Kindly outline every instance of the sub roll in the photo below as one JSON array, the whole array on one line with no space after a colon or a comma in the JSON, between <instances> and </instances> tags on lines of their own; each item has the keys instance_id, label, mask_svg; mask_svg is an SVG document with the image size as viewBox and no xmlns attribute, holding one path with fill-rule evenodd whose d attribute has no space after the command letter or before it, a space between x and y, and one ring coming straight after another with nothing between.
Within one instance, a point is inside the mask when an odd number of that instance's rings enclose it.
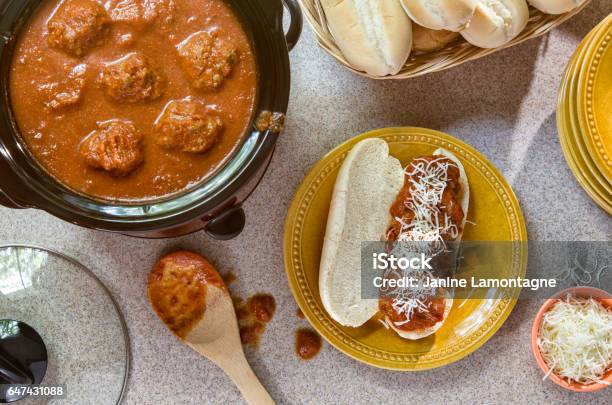
<instances>
[{"instance_id":1,"label":"sub roll","mask_svg":"<svg viewBox=\"0 0 612 405\"><path fill-rule=\"evenodd\" d=\"M422 26L430 29L437 30L459 31L465 28L469 23L475 11L477 0L401 0L402 5L407 14L411 17L413 21Z\"/></svg>"},{"instance_id":2,"label":"sub roll","mask_svg":"<svg viewBox=\"0 0 612 405\"><path fill-rule=\"evenodd\" d=\"M408 59L412 46L412 24L408 16L404 13L398 0L321 0L330 31L347 61L355 68L375 76L384 76L398 73Z\"/></svg>"},{"instance_id":3,"label":"sub roll","mask_svg":"<svg viewBox=\"0 0 612 405\"><path fill-rule=\"evenodd\" d=\"M463 165L453 154L443 149L438 149L431 155L417 158L404 170L398 160L390 155L388 145L383 139L373 138L358 142L348 154L341 167L334 187L323 246L319 274L319 291L323 307L335 321L344 326L359 327L377 314L381 314L385 324L405 339L419 339L435 333L443 324L452 308L453 301L451 293L442 288L435 288L425 295L419 295L417 300L407 299L407 295L381 294L379 299L373 298L364 299L361 295L361 242L386 241L389 247L398 242L421 242L435 250L449 242L457 243L461 240L469 206L469 186ZM436 277L424 271L419 276Z\"/></svg>"},{"instance_id":4,"label":"sub roll","mask_svg":"<svg viewBox=\"0 0 612 405\"><path fill-rule=\"evenodd\" d=\"M541 11L548 14L562 14L570 11L582 5L586 0L528 0L529 4Z\"/></svg>"},{"instance_id":5,"label":"sub roll","mask_svg":"<svg viewBox=\"0 0 612 405\"><path fill-rule=\"evenodd\" d=\"M423 27L417 24L413 24L413 52L430 52L441 49L459 37L459 34L455 32L444 30L434 30Z\"/></svg>"},{"instance_id":6,"label":"sub roll","mask_svg":"<svg viewBox=\"0 0 612 405\"><path fill-rule=\"evenodd\" d=\"M324 308L335 321L345 326L357 327L362 325L378 312L377 299L362 299L361 294L361 242L381 240L391 219L389 209L404 183L403 169L400 162L389 154L388 143L381 139L373 138L358 142L348 154L340 169L334 188L329 212L320 265L319 278L320 295Z\"/></svg>"},{"instance_id":7,"label":"sub roll","mask_svg":"<svg viewBox=\"0 0 612 405\"><path fill-rule=\"evenodd\" d=\"M495 48L503 45L509 42L521 33L528 23L529 17L529 10L525 0L478 0L475 12L467 28L461 31L461 35L470 43L481 48Z\"/></svg>"}]
</instances>

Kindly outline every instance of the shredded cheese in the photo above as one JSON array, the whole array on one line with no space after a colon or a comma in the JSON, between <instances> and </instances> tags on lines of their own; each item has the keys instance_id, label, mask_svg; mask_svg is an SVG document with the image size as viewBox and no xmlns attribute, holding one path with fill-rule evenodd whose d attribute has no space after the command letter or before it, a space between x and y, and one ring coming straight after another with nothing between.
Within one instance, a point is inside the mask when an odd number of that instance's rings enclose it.
<instances>
[{"instance_id":1,"label":"shredded cheese","mask_svg":"<svg viewBox=\"0 0 612 405\"><path fill-rule=\"evenodd\" d=\"M450 167L457 167L447 157L441 157L431 160L422 158L416 159L408 168L405 175L409 176L411 197L406 203L406 207L414 213L414 218L409 224L400 217L394 218L401 226L397 241L401 242L395 246L394 250L403 250L397 257L405 257L416 252L421 252L433 257L446 250L446 244L443 236L448 235L453 239L457 239L459 235L459 228L453 222L446 212L442 213L440 207L445 189L448 183L448 171ZM426 287L421 284L417 287L395 289L387 294L393 296L392 307L397 314L405 314L406 320L393 323L399 327L411 321L415 311L428 312L431 304L430 298L436 295L437 289L433 287ZM407 270L402 274L396 274L392 276L413 278L424 281L435 277L431 272L420 270Z\"/></svg>"},{"instance_id":2,"label":"shredded cheese","mask_svg":"<svg viewBox=\"0 0 612 405\"><path fill-rule=\"evenodd\" d=\"M547 364L555 374L569 381L587 385L598 382L608 384L603 378L607 371L612 370L612 311L606 308L599 302L593 299L579 299L569 296L564 300L560 300L544 315L542 324L539 330L537 343L543 358Z\"/></svg>"},{"instance_id":3,"label":"shredded cheese","mask_svg":"<svg viewBox=\"0 0 612 405\"><path fill-rule=\"evenodd\" d=\"M402 225L397 241L404 242L428 242L433 252L427 252L436 254L446 249L443 235L450 235L452 239L457 239L459 232L457 225L452 222L447 213L442 214L439 209L444 191L448 183L448 168L456 166L444 157L431 160L417 159L410 165L411 171L405 173L409 176L411 197L407 204L407 208L414 212L415 216L411 223L407 223L398 217L394 218Z\"/></svg>"}]
</instances>

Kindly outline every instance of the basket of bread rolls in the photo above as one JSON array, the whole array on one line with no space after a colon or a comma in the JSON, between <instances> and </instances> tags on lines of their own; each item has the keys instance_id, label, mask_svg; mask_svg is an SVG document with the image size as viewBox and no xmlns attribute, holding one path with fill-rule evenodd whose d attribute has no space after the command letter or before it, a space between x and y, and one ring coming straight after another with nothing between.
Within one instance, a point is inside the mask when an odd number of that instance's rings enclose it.
<instances>
[{"instance_id":1,"label":"basket of bread rolls","mask_svg":"<svg viewBox=\"0 0 612 405\"><path fill-rule=\"evenodd\" d=\"M405 79L450 68L542 35L579 12L588 4L591 0L299 0L303 11L313 29L320 46L353 72L375 79Z\"/></svg>"}]
</instances>

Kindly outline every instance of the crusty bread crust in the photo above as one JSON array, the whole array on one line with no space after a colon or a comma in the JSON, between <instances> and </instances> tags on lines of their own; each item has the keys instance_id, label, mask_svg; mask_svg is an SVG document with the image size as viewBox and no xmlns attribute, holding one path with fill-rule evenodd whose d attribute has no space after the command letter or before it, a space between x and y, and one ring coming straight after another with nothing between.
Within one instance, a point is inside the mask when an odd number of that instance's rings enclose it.
<instances>
[{"instance_id":1,"label":"crusty bread crust","mask_svg":"<svg viewBox=\"0 0 612 405\"><path fill-rule=\"evenodd\" d=\"M355 145L349 153L340 169L333 192L322 253L319 276L319 285L320 295L323 305L332 318L343 325L357 327L369 320L378 310L378 303L376 299L365 300L361 298L361 242L381 240L391 219L389 209L404 184L404 175L401 163L389 155L388 145L383 139L373 138L364 140Z\"/></svg>"},{"instance_id":2,"label":"crusty bread crust","mask_svg":"<svg viewBox=\"0 0 612 405\"><path fill-rule=\"evenodd\" d=\"M321 0L328 26L345 58L352 66L369 74L377 76L384 76L398 73L406 61L411 51L412 45L412 23L408 16L404 13L398 0L359 1L355 0Z\"/></svg>"},{"instance_id":3,"label":"crusty bread crust","mask_svg":"<svg viewBox=\"0 0 612 405\"><path fill-rule=\"evenodd\" d=\"M529 4L543 12L549 14L562 14L570 11L578 7L583 4L587 0L528 0Z\"/></svg>"},{"instance_id":4,"label":"crusty bread crust","mask_svg":"<svg viewBox=\"0 0 612 405\"><path fill-rule=\"evenodd\" d=\"M526 0L495 0L495 8L483 0L478 0L476 11L467 28L461 31L461 35L470 43L478 47L485 48L497 48L509 42L521 33L528 23L529 17L529 11Z\"/></svg>"},{"instance_id":5,"label":"crusty bread crust","mask_svg":"<svg viewBox=\"0 0 612 405\"><path fill-rule=\"evenodd\" d=\"M413 24L413 51L418 52L430 52L441 49L448 44L456 39L460 35L456 32L444 30L434 30L420 26L417 24Z\"/></svg>"},{"instance_id":6,"label":"crusty bread crust","mask_svg":"<svg viewBox=\"0 0 612 405\"><path fill-rule=\"evenodd\" d=\"M403 8L413 21L422 26L434 30L438 30L459 31L465 28L469 23L474 13L476 6L476 0L401 0Z\"/></svg>"}]
</instances>

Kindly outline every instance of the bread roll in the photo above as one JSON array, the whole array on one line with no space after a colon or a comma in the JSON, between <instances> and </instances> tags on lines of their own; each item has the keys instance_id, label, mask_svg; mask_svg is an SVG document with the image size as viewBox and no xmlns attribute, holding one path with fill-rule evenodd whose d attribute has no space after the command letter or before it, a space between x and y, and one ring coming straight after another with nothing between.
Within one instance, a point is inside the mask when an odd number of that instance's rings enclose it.
<instances>
[{"instance_id":1,"label":"bread roll","mask_svg":"<svg viewBox=\"0 0 612 405\"><path fill-rule=\"evenodd\" d=\"M434 30L423 27L417 24L413 24L413 51L420 52L430 52L441 49L459 36L459 34L455 32L444 30Z\"/></svg>"},{"instance_id":2,"label":"bread roll","mask_svg":"<svg viewBox=\"0 0 612 405\"><path fill-rule=\"evenodd\" d=\"M529 4L541 11L548 14L562 14L570 11L578 7L583 4L587 0L528 0Z\"/></svg>"},{"instance_id":3,"label":"bread roll","mask_svg":"<svg viewBox=\"0 0 612 405\"><path fill-rule=\"evenodd\" d=\"M467 28L461 31L461 35L469 42L474 45L483 48L493 48L501 46L509 42L521 33L527 24L529 17L529 12L527 4L525 0L479 0L473 17Z\"/></svg>"},{"instance_id":4,"label":"bread roll","mask_svg":"<svg viewBox=\"0 0 612 405\"><path fill-rule=\"evenodd\" d=\"M461 188L460 204L464 214L461 229L465 228L469 206L470 194L469 182L463 165L455 155L449 151L439 148L432 153L432 155L442 155L453 161L460 171L459 181ZM437 323L431 327L418 330L409 331L405 331L397 328L390 319L386 318L387 324L397 333L403 338L413 340L420 339L433 334L441 328L451 310L453 303L452 295L445 289L445 308L443 320ZM462 233L457 236L456 242L460 242L462 238Z\"/></svg>"},{"instance_id":5,"label":"bread roll","mask_svg":"<svg viewBox=\"0 0 612 405\"><path fill-rule=\"evenodd\" d=\"M460 160L451 152L446 150L442 148L439 148L433 152L432 155L441 155L446 157L453 161L458 168L460 173L459 182L461 186L462 192L461 199L461 207L463 211L464 215L462 224L461 229L464 229L467 222L467 218L468 214L470 197L470 187L467 175L464 167ZM457 239L457 242L460 242L462 238L462 234L461 233Z\"/></svg>"},{"instance_id":6,"label":"bread roll","mask_svg":"<svg viewBox=\"0 0 612 405\"><path fill-rule=\"evenodd\" d=\"M473 15L476 7L476 0L401 0L402 5L413 21L424 27L436 30L440 30L459 31L466 27Z\"/></svg>"},{"instance_id":7,"label":"bread roll","mask_svg":"<svg viewBox=\"0 0 612 405\"><path fill-rule=\"evenodd\" d=\"M398 0L321 0L330 31L344 56L352 66L369 74L377 76L384 76L398 73L406 61L410 53L412 45L412 33L411 22L404 12Z\"/></svg>"},{"instance_id":8,"label":"bread roll","mask_svg":"<svg viewBox=\"0 0 612 405\"><path fill-rule=\"evenodd\" d=\"M355 145L349 153L340 169L333 192L320 264L319 283L320 296L325 309L334 320L345 326L359 327L378 312L378 299L361 299L361 242L378 241L382 239L391 220L390 208L404 183L404 174L401 162L390 156L387 143L383 139L373 138L364 140Z\"/></svg>"}]
</instances>

